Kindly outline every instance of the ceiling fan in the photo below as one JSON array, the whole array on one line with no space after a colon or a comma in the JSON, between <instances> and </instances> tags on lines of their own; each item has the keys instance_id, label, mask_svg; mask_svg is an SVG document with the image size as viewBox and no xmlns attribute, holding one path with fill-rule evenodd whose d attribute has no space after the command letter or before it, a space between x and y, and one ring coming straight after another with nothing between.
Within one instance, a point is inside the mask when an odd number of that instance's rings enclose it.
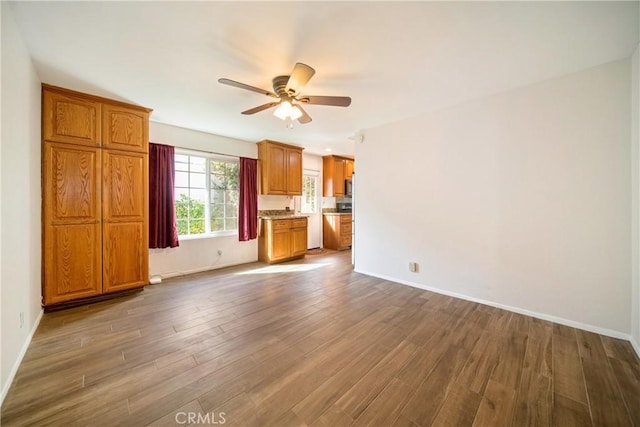
<instances>
[{"instance_id":1,"label":"ceiling fan","mask_svg":"<svg viewBox=\"0 0 640 427\"><path fill-rule=\"evenodd\" d=\"M278 99L274 101L243 111L242 114L249 115L274 107L278 107L274 112L275 116L287 121L289 127L293 127L291 121L296 120L303 125L313 121L301 105L303 104L348 107L351 103L351 98L342 96L319 96L303 95L301 91L315 73L314 68L302 63L296 63L291 74L278 76L272 78L273 92L221 77L217 82L224 84L259 93Z\"/></svg>"}]
</instances>

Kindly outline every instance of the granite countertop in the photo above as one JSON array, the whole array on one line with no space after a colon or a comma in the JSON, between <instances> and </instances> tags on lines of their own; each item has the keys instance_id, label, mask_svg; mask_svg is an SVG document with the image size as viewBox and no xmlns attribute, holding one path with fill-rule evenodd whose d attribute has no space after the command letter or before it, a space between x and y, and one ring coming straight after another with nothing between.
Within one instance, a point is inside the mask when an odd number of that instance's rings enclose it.
<instances>
[{"instance_id":1,"label":"granite countertop","mask_svg":"<svg viewBox=\"0 0 640 427\"><path fill-rule=\"evenodd\" d=\"M352 215L352 212L324 212L323 215L335 216L348 215Z\"/></svg>"},{"instance_id":2,"label":"granite countertop","mask_svg":"<svg viewBox=\"0 0 640 427\"><path fill-rule=\"evenodd\" d=\"M275 214L277 215L260 215L259 218L261 219L274 220L289 219L293 219L308 218L308 215L303 215L299 214L297 215L291 214L279 215Z\"/></svg>"}]
</instances>

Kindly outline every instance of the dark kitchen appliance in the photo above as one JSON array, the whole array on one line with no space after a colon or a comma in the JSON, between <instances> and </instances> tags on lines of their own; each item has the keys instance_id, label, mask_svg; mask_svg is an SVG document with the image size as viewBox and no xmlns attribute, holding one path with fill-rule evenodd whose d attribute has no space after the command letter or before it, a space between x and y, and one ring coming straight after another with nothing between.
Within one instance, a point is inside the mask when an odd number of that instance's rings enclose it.
<instances>
[{"instance_id":1,"label":"dark kitchen appliance","mask_svg":"<svg viewBox=\"0 0 640 427\"><path fill-rule=\"evenodd\" d=\"M352 197L353 193L353 183L352 179L346 179L345 182L345 196L348 197Z\"/></svg>"},{"instance_id":2,"label":"dark kitchen appliance","mask_svg":"<svg viewBox=\"0 0 640 427\"><path fill-rule=\"evenodd\" d=\"M346 213L351 213L352 211L352 202L350 198L341 198L336 200L336 208L337 212Z\"/></svg>"}]
</instances>

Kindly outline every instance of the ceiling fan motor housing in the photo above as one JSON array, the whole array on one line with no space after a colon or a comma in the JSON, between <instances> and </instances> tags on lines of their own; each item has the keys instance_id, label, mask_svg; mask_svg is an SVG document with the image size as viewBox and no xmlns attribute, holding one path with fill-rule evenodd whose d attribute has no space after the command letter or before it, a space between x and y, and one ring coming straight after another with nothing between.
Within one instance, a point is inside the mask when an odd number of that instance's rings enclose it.
<instances>
[{"instance_id":1,"label":"ceiling fan motor housing","mask_svg":"<svg viewBox=\"0 0 640 427\"><path fill-rule=\"evenodd\" d=\"M286 87L289 80L290 76L286 75L280 75L282 76L277 76L272 79L273 87L274 92L282 99L288 99L293 98L294 94L293 89L289 94L286 90Z\"/></svg>"}]
</instances>

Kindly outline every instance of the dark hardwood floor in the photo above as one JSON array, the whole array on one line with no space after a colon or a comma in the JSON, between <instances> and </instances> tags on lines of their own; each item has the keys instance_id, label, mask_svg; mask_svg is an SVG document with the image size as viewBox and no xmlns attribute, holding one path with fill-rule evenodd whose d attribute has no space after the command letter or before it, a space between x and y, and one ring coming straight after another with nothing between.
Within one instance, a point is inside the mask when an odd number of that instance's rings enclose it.
<instances>
[{"instance_id":1,"label":"dark hardwood floor","mask_svg":"<svg viewBox=\"0 0 640 427\"><path fill-rule=\"evenodd\" d=\"M627 342L354 273L347 252L316 256L280 265L255 264L168 280L134 296L44 315L2 408L2 425L128 425L132 426L208 424L248 426L329 426L354 425L393 426L590 426L640 425L640 362Z\"/></svg>"}]
</instances>

